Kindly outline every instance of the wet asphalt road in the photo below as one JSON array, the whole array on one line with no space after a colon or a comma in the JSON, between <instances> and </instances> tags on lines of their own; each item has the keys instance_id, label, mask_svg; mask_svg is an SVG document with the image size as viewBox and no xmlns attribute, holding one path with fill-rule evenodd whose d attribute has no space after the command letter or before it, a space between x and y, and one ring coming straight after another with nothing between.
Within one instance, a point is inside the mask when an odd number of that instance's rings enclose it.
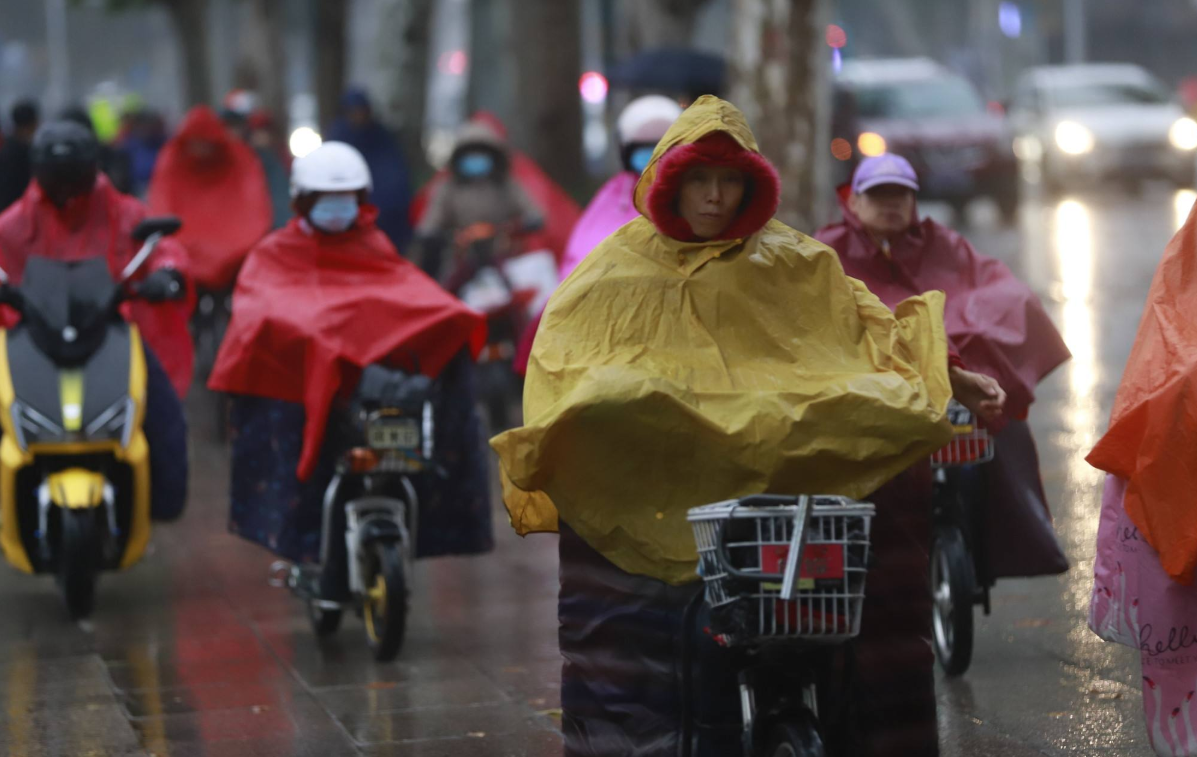
<instances>
[{"instance_id":1,"label":"wet asphalt road","mask_svg":"<svg viewBox=\"0 0 1197 757\"><path fill-rule=\"evenodd\" d=\"M557 721L559 664L555 639L556 546L553 537L515 538L499 520L499 548L489 557L427 561L418 568L408 642L399 662L381 666L370 661L360 623L349 617L339 636L322 644L313 639L301 604L266 583L272 556L225 533L227 460L214 435L215 404L201 392L192 398L192 504L183 522L156 530L153 553L129 573L104 577L94 618L82 626L68 623L52 582L0 571L0 754L32 757L44 755L281 756L375 755L486 757L560 755ZM1137 655L1125 648L1101 642L1085 629L1101 479L1082 459L1104 427L1155 264L1194 195L1157 187L1138 197L1098 194L1052 202L1028 199L1018 228L1000 229L985 206L974 208L967 232L981 250L1004 259L1040 292L1075 356L1044 383L1031 419L1041 451L1047 490L1073 570L1062 577L999 582L990 618L979 616L973 667L962 680L940 680L941 732L945 756L1151 755L1142 722Z\"/></svg>"}]
</instances>

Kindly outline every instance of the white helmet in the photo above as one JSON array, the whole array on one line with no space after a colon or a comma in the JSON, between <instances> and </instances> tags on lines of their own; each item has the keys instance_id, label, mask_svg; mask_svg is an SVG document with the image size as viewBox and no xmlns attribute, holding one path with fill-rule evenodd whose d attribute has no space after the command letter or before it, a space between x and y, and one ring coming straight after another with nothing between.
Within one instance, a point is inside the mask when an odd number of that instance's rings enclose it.
<instances>
[{"instance_id":1,"label":"white helmet","mask_svg":"<svg viewBox=\"0 0 1197 757\"><path fill-rule=\"evenodd\" d=\"M358 150L346 143L328 140L310 153L296 159L292 166L290 189L292 197L311 192L347 192L372 189L371 173L365 160Z\"/></svg>"},{"instance_id":2,"label":"white helmet","mask_svg":"<svg viewBox=\"0 0 1197 757\"><path fill-rule=\"evenodd\" d=\"M657 143L682 112L682 108L673 100L661 95L649 95L635 99L624 108L618 119L616 128L619 144L624 145L635 143Z\"/></svg>"}]
</instances>

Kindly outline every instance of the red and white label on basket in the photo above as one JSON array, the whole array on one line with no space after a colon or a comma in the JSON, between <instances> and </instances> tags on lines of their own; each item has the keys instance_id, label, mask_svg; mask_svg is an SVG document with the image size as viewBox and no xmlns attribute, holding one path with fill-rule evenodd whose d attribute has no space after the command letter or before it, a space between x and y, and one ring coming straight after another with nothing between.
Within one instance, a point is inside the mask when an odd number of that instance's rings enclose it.
<instances>
[{"instance_id":1,"label":"red and white label on basket","mask_svg":"<svg viewBox=\"0 0 1197 757\"><path fill-rule=\"evenodd\" d=\"M827 579L834 580L843 579L845 571L844 546L840 544L809 544L804 547L797 589L814 589L816 580ZM760 545L761 570L765 573L784 574L789 551L789 545Z\"/></svg>"}]
</instances>

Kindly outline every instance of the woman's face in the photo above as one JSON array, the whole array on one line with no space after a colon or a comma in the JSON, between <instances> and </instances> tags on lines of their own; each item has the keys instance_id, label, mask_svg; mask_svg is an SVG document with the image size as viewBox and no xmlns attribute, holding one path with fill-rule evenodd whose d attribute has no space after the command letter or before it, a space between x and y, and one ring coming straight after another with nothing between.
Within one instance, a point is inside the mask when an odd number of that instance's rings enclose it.
<instances>
[{"instance_id":1,"label":"woman's face","mask_svg":"<svg viewBox=\"0 0 1197 757\"><path fill-rule=\"evenodd\" d=\"M739 211L745 193L746 177L742 171L732 168L704 165L698 165L691 168L684 174L678 200L679 213L697 237L704 240L718 237L732 223Z\"/></svg>"},{"instance_id":2,"label":"woman's face","mask_svg":"<svg viewBox=\"0 0 1197 757\"><path fill-rule=\"evenodd\" d=\"M915 208L915 195L912 189L897 185L881 185L850 197L849 207L858 217L866 230L878 236L889 237L905 232L910 225Z\"/></svg>"}]
</instances>

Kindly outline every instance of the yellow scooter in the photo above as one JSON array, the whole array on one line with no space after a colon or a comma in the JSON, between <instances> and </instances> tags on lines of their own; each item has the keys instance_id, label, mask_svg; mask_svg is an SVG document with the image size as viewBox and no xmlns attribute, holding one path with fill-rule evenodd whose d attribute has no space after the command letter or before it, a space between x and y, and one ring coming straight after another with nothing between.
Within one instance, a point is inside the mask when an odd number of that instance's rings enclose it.
<instances>
[{"instance_id":1,"label":"yellow scooter","mask_svg":"<svg viewBox=\"0 0 1197 757\"><path fill-rule=\"evenodd\" d=\"M23 314L20 325L0 332L0 545L7 563L28 574L55 573L63 591L68 611L75 620L91 615L99 571L129 568L142 557L151 533L149 446L142 430L147 380L145 356L137 327L122 319L118 306L129 296L127 284L150 257L159 241L180 228L177 218L146 219L133 233L143 246L114 282L104 258L69 263L37 257L28 259L20 287L10 286L7 273L0 270L0 298Z\"/></svg>"}]
</instances>

